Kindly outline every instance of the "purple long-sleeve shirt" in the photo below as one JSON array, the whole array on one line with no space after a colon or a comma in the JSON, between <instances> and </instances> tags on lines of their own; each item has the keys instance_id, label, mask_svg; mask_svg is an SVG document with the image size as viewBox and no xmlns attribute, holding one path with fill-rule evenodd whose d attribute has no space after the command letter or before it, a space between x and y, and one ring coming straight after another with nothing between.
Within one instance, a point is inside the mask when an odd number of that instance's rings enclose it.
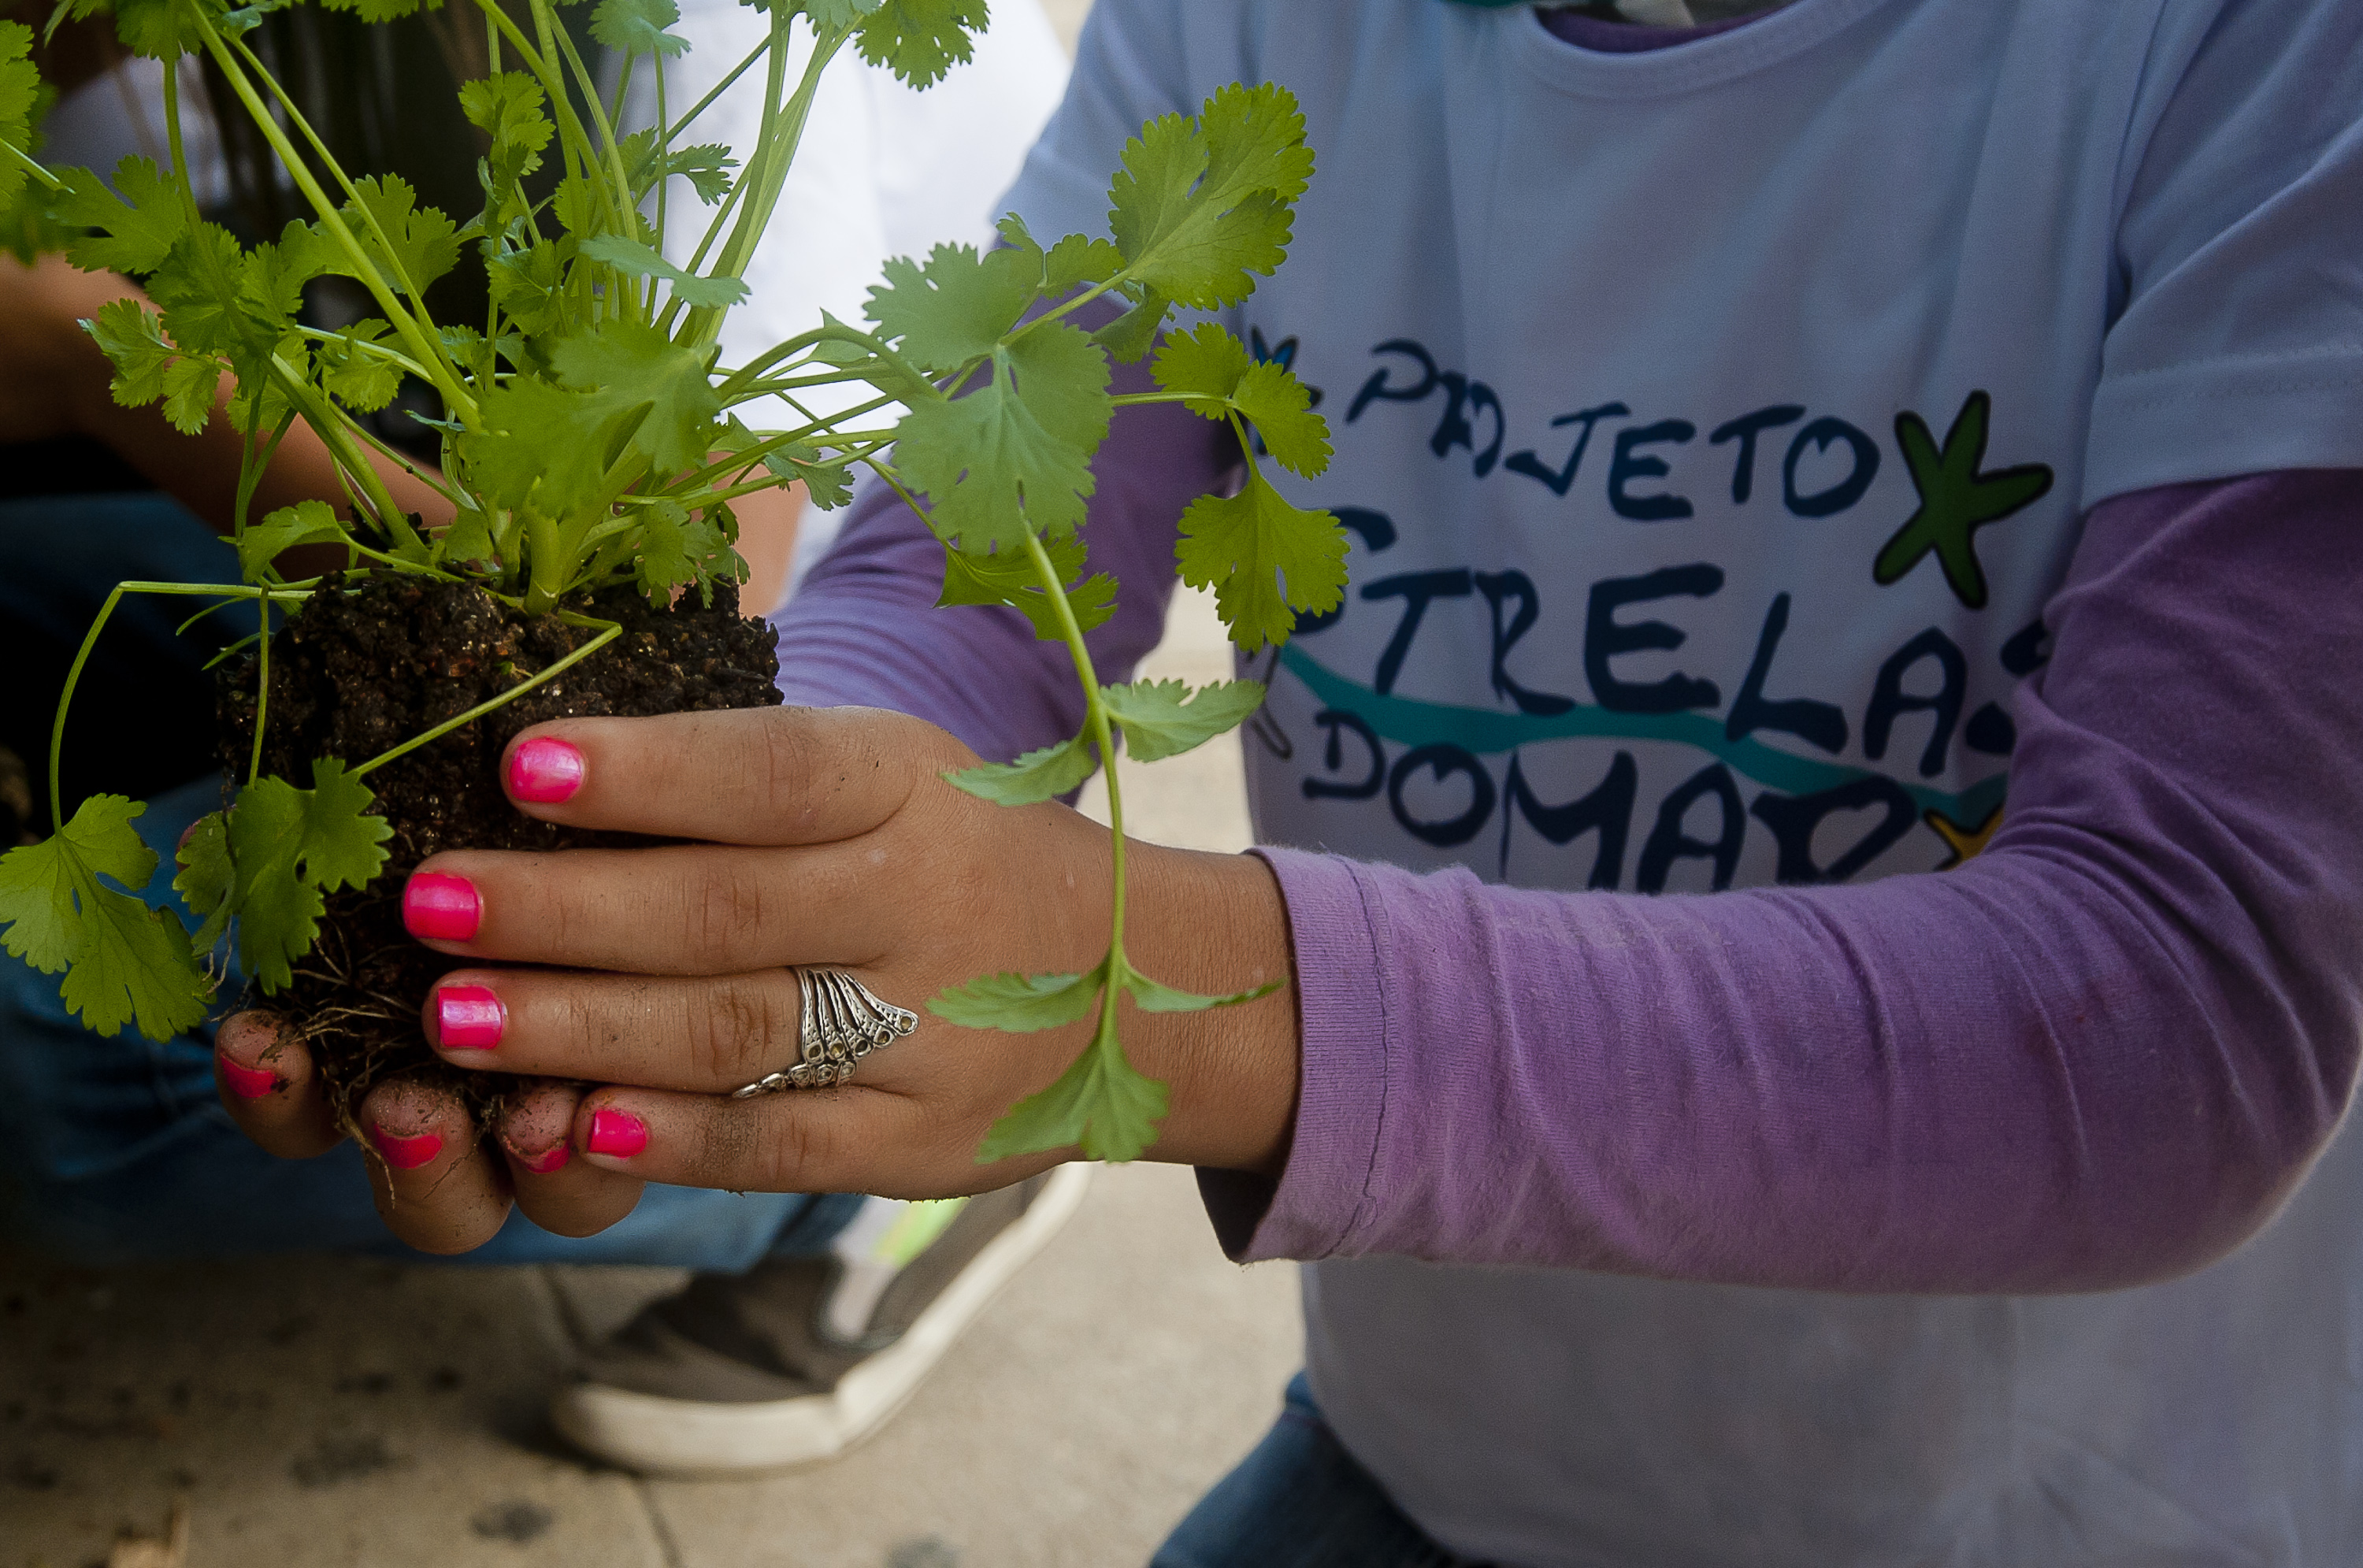
<instances>
[{"instance_id":1,"label":"purple long-sleeve shirt","mask_svg":"<svg viewBox=\"0 0 2363 1568\"><path fill-rule=\"evenodd\" d=\"M2092 511L2068 583L2049 608L2055 653L2022 691L2008 824L1961 870L1855 887L1670 897L1525 891L1291 851L1265 850L1287 898L1302 998L1304 1078L1292 1154L1278 1185L1210 1172L1207 1198L1226 1247L1239 1259L1392 1253L1459 1262L1551 1264L1681 1278L1866 1291L2026 1292L2113 1286L2176 1275L2219 1256L2264 1222L2303 1175L2348 1102L2363 1018L2363 473L2279 474L2128 495ZM891 493L873 489L780 623L783 689L792 701L891 706L937 722L987 756L1012 756L1072 733L1082 706L1063 654L1006 610L936 610L941 547ZM1090 639L1103 670L1128 670L1159 637L1180 510L1233 468L1215 426L1167 407L1121 414L1101 458L1087 539L1126 588L1116 615Z\"/></svg>"}]
</instances>

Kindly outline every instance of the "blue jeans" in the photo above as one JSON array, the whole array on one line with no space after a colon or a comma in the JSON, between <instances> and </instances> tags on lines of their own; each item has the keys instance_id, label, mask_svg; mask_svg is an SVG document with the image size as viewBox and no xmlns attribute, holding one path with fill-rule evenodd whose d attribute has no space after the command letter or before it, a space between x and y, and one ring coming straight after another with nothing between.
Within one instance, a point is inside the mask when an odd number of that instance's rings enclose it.
<instances>
[{"instance_id":1,"label":"blue jeans","mask_svg":"<svg viewBox=\"0 0 2363 1568\"><path fill-rule=\"evenodd\" d=\"M312 1161L281 1162L248 1143L221 1109L214 1088L210 1026L159 1045L130 1031L104 1041L65 1013L55 977L0 953L0 1241L91 1265L305 1251L417 1257L385 1233L373 1209L361 1153L349 1143ZM234 580L236 558L189 513L159 495L120 495L0 503L0 646L41 651L62 641L68 658L116 580ZM860 1201L852 1196L748 1195L651 1186L630 1218L594 1238L558 1238L515 1213L493 1242L461 1261L483 1264L571 1263L665 1265L737 1272L774 1253L822 1251ZM210 701L197 670L205 656L171 636L197 602L150 601L102 641L115 673L111 712L78 692L75 710L111 720L116 736L182 746L180 778L208 765L203 750L188 750L189 715L157 715L155 703ZM170 888L173 850L184 827L221 804L219 779L211 774L155 793L141 788L139 768L158 766L153 756L128 756L122 778L103 754L82 772L87 789L146 795L150 808L136 823L160 861L146 898L194 923ZM43 715L38 752L23 756L41 793L47 739ZM54 705L57 685L28 698L17 680L19 706ZM249 629L241 624L207 633L215 646ZM233 975L219 994L235 1000L242 983Z\"/></svg>"},{"instance_id":2,"label":"blue jeans","mask_svg":"<svg viewBox=\"0 0 2363 1568\"><path fill-rule=\"evenodd\" d=\"M1301 1372L1287 1386L1282 1414L1253 1452L1200 1501L1159 1550L1149 1568L1481 1568L1440 1547L1398 1509L1378 1483L1357 1463L1326 1425Z\"/></svg>"}]
</instances>

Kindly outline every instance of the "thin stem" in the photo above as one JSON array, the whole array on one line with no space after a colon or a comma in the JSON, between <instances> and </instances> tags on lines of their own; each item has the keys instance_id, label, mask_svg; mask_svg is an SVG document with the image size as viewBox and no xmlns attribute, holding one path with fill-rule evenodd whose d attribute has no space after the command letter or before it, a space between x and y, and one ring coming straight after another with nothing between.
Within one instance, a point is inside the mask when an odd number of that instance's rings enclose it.
<instances>
[{"instance_id":1,"label":"thin stem","mask_svg":"<svg viewBox=\"0 0 2363 1568\"><path fill-rule=\"evenodd\" d=\"M653 60L656 119L654 151L656 162L656 216L657 250L661 253L667 228L667 208L670 182L668 169L670 131L667 124L666 57L659 50ZM648 283L651 306L655 298L656 280L651 277ZM617 115L620 119L622 110L622 95L619 89ZM627 74L630 64L627 59Z\"/></svg>"},{"instance_id":2,"label":"thin stem","mask_svg":"<svg viewBox=\"0 0 2363 1568\"><path fill-rule=\"evenodd\" d=\"M769 38L751 51L710 90L669 130L661 130L661 110L659 146L660 151L670 149L671 134L683 129L694 121L719 98L722 93L734 83L773 47Z\"/></svg>"},{"instance_id":3,"label":"thin stem","mask_svg":"<svg viewBox=\"0 0 2363 1568\"><path fill-rule=\"evenodd\" d=\"M272 642L269 599L258 598L259 624L257 636L258 674L252 749L248 784L250 788L259 779L262 759L271 676L270 651Z\"/></svg>"},{"instance_id":4,"label":"thin stem","mask_svg":"<svg viewBox=\"0 0 2363 1568\"><path fill-rule=\"evenodd\" d=\"M53 833L65 826L61 805L61 771L62 742L72 699L81 675L116 607L127 592L174 596L205 596L229 601L250 598L299 603L310 596L308 591L216 584L192 584L133 580L117 583L101 607L69 668L54 715L48 767L48 787Z\"/></svg>"},{"instance_id":5,"label":"thin stem","mask_svg":"<svg viewBox=\"0 0 2363 1568\"><path fill-rule=\"evenodd\" d=\"M360 778L509 703L584 659L623 634L621 624L595 623L607 628L579 648L517 686L407 741L352 770L351 777Z\"/></svg>"},{"instance_id":6,"label":"thin stem","mask_svg":"<svg viewBox=\"0 0 2363 1568\"><path fill-rule=\"evenodd\" d=\"M1103 700L1093 663L1058 570L1037 536L1029 527L1025 541L1044 592L1052 605L1087 701L1085 730L1099 751L1107 788L1112 841L1112 910L1107 976L1102 1002L1101 1036L1114 1040L1118 999L1130 970L1124 948L1126 882L1123 803L1112 724Z\"/></svg>"},{"instance_id":7,"label":"thin stem","mask_svg":"<svg viewBox=\"0 0 2363 1568\"><path fill-rule=\"evenodd\" d=\"M561 28L553 28L553 36L560 52L579 82L590 109L616 183L610 193L613 211L618 226L617 232L631 236L630 213L630 180L621 158L620 147L593 77L576 50L570 35ZM536 0L537 9L544 8L543 0Z\"/></svg>"},{"instance_id":8,"label":"thin stem","mask_svg":"<svg viewBox=\"0 0 2363 1568\"><path fill-rule=\"evenodd\" d=\"M0 149L5 149L29 175L37 178L51 191L63 190L63 182L46 167L12 144L0 141Z\"/></svg>"}]
</instances>

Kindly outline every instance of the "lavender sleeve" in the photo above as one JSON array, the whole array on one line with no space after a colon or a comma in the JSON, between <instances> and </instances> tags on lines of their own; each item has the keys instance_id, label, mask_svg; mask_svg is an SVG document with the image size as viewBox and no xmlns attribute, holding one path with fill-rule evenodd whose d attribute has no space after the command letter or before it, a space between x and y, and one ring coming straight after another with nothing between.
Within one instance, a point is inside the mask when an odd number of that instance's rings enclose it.
<instances>
[{"instance_id":1,"label":"lavender sleeve","mask_svg":"<svg viewBox=\"0 0 2363 1568\"><path fill-rule=\"evenodd\" d=\"M1201 1177L1218 1231L1238 1259L1394 1253L1459 1263L1562 1265L1664 1277L1852 1291L2028 1293L2114 1287L2170 1276L2214 1260L2262 1225L2303 1176L2349 1101L2363 1013L2363 473L2296 472L2146 492L2094 509L2066 585L2047 611L2055 655L2023 688L2006 822L1984 853L1956 870L1846 888L1659 898L1525 891L1274 850L1296 943L1304 1034L1303 1086L1291 1158L1278 1184L1212 1172Z\"/></svg>"}]
</instances>

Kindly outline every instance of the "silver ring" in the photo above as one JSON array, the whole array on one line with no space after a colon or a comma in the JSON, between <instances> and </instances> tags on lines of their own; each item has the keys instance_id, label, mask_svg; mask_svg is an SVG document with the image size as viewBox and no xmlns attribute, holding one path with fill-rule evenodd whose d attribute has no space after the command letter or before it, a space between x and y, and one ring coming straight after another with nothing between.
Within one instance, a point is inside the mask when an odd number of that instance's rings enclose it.
<instances>
[{"instance_id":1,"label":"silver ring","mask_svg":"<svg viewBox=\"0 0 2363 1568\"><path fill-rule=\"evenodd\" d=\"M916 1013L882 1000L857 978L838 969L796 968L801 1000L798 1060L790 1066L734 1091L732 1099L745 1099L786 1090L832 1087L849 1081L858 1063L870 1053L913 1033L919 1024Z\"/></svg>"}]
</instances>

